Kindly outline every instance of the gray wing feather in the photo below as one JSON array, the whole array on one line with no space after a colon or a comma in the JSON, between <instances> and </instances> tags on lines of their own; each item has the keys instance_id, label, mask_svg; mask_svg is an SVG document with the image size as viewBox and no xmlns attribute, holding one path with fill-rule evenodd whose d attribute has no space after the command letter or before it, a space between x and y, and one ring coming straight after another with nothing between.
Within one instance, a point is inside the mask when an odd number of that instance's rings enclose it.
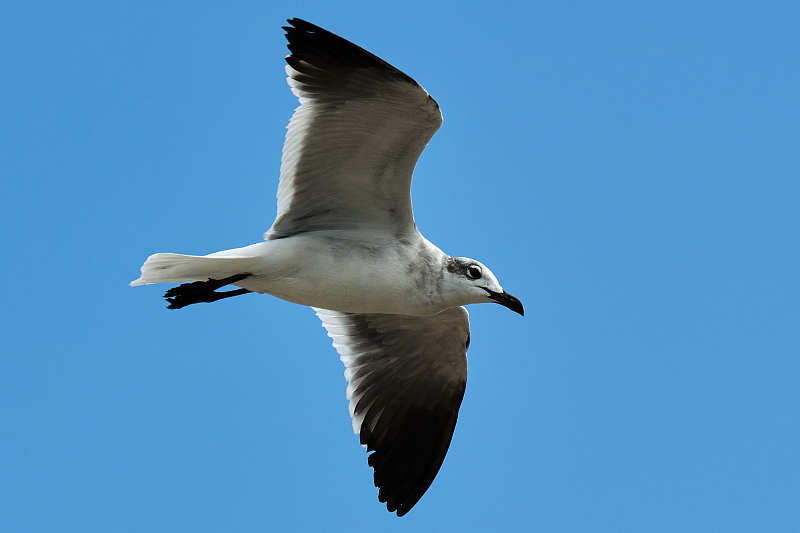
<instances>
[{"instance_id":1,"label":"gray wing feather","mask_svg":"<svg viewBox=\"0 0 800 533\"><path fill-rule=\"evenodd\" d=\"M466 352L469 342L468 312L461 306L430 316L352 314L315 308L346 367L345 374L348 381L347 394L354 429L369 452L368 463L374 470L374 481L379 490L379 500L386 503L388 510L402 516L413 507L429 487L440 469L451 440L466 385L467 367Z\"/></svg>"},{"instance_id":2,"label":"gray wing feather","mask_svg":"<svg viewBox=\"0 0 800 533\"><path fill-rule=\"evenodd\" d=\"M317 230L349 230L363 228L388 231L396 235L413 231L414 225L410 194L412 172L420 153L442 122L438 106L425 90L411 78L379 58L345 39L300 19L289 19L290 26L284 27L291 53L286 60L289 85L301 103L290 120L283 150L278 195L278 213L275 221L264 237L274 239Z\"/></svg>"}]
</instances>

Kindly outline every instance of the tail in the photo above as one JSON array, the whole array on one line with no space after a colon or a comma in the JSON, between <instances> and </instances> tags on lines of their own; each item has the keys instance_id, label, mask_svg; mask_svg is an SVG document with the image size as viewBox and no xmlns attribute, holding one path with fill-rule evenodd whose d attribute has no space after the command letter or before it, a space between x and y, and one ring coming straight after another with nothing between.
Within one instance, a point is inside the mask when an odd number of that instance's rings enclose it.
<instances>
[{"instance_id":1,"label":"tail","mask_svg":"<svg viewBox=\"0 0 800 533\"><path fill-rule=\"evenodd\" d=\"M159 283L170 282L203 281L210 279L222 279L242 273L251 272L258 259L254 257L245 257L227 256L223 251L209 256L197 256L168 253L159 253L149 256L141 268L141 276L129 284L135 286Z\"/></svg>"}]
</instances>

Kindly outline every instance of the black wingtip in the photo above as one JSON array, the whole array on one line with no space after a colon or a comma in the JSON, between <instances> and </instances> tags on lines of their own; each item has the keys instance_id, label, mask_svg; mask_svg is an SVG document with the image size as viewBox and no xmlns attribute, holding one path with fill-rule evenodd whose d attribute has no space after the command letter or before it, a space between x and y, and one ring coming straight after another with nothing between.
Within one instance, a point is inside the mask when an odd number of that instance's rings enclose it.
<instances>
[{"instance_id":1,"label":"black wingtip","mask_svg":"<svg viewBox=\"0 0 800 533\"><path fill-rule=\"evenodd\" d=\"M287 62L294 68L298 70L300 60L310 63L318 68L339 70L344 69L363 68L376 69L391 78L400 79L418 86L415 80L387 62L352 42L308 21L298 18L288 18L289 26L282 26L288 42L287 46L291 53L287 58Z\"/></svg>"}]
</instances>

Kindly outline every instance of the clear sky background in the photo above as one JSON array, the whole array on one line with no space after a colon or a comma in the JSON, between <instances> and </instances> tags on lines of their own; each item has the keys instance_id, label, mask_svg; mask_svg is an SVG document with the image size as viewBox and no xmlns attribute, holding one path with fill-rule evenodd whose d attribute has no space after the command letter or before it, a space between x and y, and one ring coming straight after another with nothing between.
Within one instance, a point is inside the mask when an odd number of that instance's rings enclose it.
<instances>
[{"instance_id":1,"label":"clear sky background","mask_svg":"<svg viewBox=\"0 0 800 533\"><path fill-rule=\"evenodd\" d=\"M9 3L0 18L0 226L3 234L0 381L0 532L529 531L553 532L800 532L800 288L800 103L800 10L795 2L302 2L78 2ZM342 365L312 310L264 296L250 295L168 312L160 296L168 286L128 288L148 254L162 250L200 254L257 242L273 219L283 130L296 103L284 82L284 18L303 17L367 47L419 81L440 102L446 120L420 161L414 180L414 207L421 231L448 253L481 258L527 306L524 319L497 305L473 306L469 382L450 451L433 486L410 514L400 520L378 503L366 457L348 421Z\"/></svg>"}]
</instances>

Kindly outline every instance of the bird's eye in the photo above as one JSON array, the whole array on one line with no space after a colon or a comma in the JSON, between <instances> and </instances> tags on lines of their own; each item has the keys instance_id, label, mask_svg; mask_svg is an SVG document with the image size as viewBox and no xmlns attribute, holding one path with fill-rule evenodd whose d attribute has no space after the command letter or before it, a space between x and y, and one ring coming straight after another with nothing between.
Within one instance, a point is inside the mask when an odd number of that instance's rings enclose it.
<instances>
[{"instance_id":1,"label":"bird's eye","mask_svg":"<svg viewBox=\"0 0 800 533\"><path fill-rule=\"evenodd\" d=\"M482 271L480 267L476 265L470 265L467 269L466 273L468 278L473 280L481 278L482 274Z\"/></svg>"}]
</instances>

